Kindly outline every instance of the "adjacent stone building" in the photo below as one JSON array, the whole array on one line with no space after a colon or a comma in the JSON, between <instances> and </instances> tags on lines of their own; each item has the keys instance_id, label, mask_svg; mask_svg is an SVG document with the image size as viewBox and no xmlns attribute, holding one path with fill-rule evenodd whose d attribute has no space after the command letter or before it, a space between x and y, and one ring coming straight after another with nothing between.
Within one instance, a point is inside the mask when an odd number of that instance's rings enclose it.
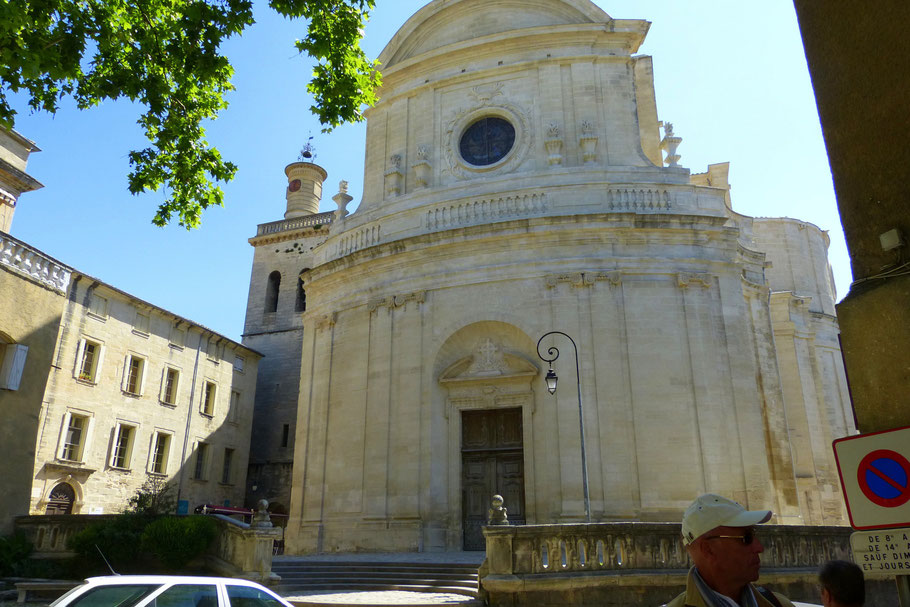
<instances>
[{"instance_id":1,"label":"adjacent stone building","mask_svg":"<svg viewBox=\"0 0 910 607\"><path fill-rule=\"evenodd\" d=\"M317 213L325 172L312 162L288 166L288 211L283 220L258 226L244 342L266 354L260 370L249 493L289 504L288 552L355 550L450 550L483 548L480 532L493 493L503 494L512 522L547 523L619 520L677 520L694 495L708 490L732 496L750 507L772 508L781 524L840 524L845 521L830 440L855 432L839 349L826 234L806 221L744 217L732 209L726 163L695 174L679 164L680 136L658 119L650 57L635 54L649 28L647 21L614 19L587 0L433 0L409 19L382 52L383 80L380 102L368 112L364 193L356 212L348 215L345 183L334 197L339 211ZM544 383L552 347L560 351L552 367L561 379L553 396ZM569 334L577 345L580 393L575 389L574 343L559 335L537 340L554 329Z\"/></svg>"},{"instance_id":2,"label":"adjacent stone building","mask_svg":"<svg viewBox=\"0 0 910 607\"><path fill-rule=\"evenodd\" d=\"M184 318L153 305L68 266L0 230L0 407L4 413L0 431L0 476L5 482L0 504L0 533L9 532L14 515L56 513L116 513L126 508L129 498L151 477L171 482L183 512L203 503L243 505L259 353ZM37 148L13 132L0 133L0 144L21 143L13 158ZM14 174L18 183L39 184L24 173L24 161ZM0 189L8 182L7 165L0 162ZM12 222L12 213L4 216L5 228Z\"/></svg>"}]
</instances>

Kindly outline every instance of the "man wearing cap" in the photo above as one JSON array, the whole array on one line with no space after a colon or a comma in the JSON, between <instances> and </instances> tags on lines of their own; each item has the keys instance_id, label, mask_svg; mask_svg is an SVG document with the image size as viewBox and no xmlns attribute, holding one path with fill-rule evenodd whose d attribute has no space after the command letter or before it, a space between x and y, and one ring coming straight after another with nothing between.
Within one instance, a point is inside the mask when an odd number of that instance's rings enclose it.
<instances>
[{"instance_id":1,"label":"man wearing cap","mask_svg":"<svg viewBox=\"0 0 910 607\"><path fill-rule=\"evenodd\" d=\"M715 494L706 494L697 498L685 511L682 521L683 542L694 564L688 575L686 591L668 603L668 607L794 607L786 597L751 584L759 578L760 554L765 549L755 535L754 526L768 521L773 514L769 510L748 511L737 502Z\"/></svg>"}]
</instances>

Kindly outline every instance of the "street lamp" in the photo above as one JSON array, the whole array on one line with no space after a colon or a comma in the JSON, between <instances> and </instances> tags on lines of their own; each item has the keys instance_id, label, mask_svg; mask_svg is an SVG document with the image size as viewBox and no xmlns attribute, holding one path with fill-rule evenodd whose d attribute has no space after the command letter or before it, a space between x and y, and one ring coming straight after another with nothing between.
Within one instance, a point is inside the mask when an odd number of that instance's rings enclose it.
<instances>
[{"instance_id":1,"label":"street lamp","mask_svg":"<svg viewBox=\"0 0 910 607\"><path fill-rule=\"evenodd\" d=\"M553 396L557 390L558 377L553 368L553 363L559 356L559 349L551 345L547 350L548 358L541 353L540 347L543 339L551 335L561 335L567 338L573 345L575 357L577 392L581 448L582 476L585 514L587 522L591 522L591 518L588 483L583 410L577 346L572 338L566 333L559 331L551 331L542 335L537 344L537 352L540 359L548 363L549 367L545 380L548 392Z\"/></svg>"}]
</instances>

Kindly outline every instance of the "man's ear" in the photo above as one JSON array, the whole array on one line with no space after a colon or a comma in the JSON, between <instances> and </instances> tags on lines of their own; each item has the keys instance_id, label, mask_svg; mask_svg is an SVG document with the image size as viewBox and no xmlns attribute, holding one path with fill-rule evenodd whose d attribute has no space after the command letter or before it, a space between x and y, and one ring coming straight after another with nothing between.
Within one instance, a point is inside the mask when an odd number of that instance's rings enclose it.
<instances>
[{"instance_id":1,"label":"man's ear","mask_svg":"<svg viewBox=\"0 0 910 607\"><path fill-rule=\"evenodd\" d=\"M821 590L821 596L822 602L824 607L828 607L832 605L832 601L830 593L824 586Z\"/></svg>"}]
</instances>

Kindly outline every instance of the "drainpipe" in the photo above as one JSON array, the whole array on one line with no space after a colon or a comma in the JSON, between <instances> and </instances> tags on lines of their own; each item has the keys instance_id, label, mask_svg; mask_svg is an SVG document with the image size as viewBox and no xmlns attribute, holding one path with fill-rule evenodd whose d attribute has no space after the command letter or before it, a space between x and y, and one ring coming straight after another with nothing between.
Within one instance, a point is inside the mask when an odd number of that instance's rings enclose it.
<instances>
[{"instance_id":1,"label":"drainpipe","mask_svg":"<svg viewBox=\"0 0 910 607\"><path fill-rule=\"evenodd\" d=\"M178 482L177 501L177 507L179 508L180 499L183 490L184 476L187 464L186 460L190 430L190 423L193 410L193 406L201 347L204 333L200 333L198 342L191 386L191 392L188 407L185 431ZM187 332L189 335L189 326Z\"/></svg>"}]
</instances>

